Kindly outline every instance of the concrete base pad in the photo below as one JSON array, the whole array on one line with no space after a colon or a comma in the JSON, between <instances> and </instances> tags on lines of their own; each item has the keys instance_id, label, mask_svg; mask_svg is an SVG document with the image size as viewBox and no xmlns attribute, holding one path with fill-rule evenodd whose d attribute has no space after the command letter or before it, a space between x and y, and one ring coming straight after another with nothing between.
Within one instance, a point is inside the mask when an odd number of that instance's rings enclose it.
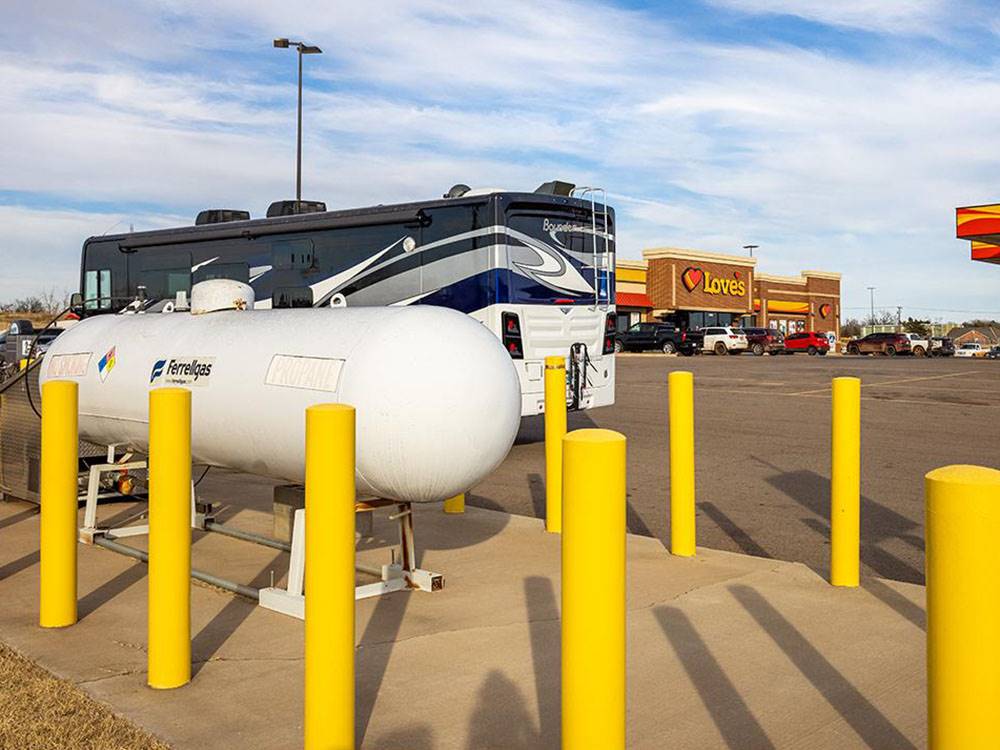
<instances>
[{"instance_id":1,"label":"concrete base pad","mask_svg":"<svg viewBox=\"0 0 1000 750\"><path fill-rule=\"evenodd\" d=\"M834 589L802 565L702 549L694 559L672 558L654 538L628 537L628 742L630 748L831 748L922 748L926 744L923 587L872 579L856 590ZM357 735L363 748L557 748L560 734L559 536L544 533L542 521L469 507L464 515L447 515L436 505L417 507L415 521L421 566L446 575L444 591L399 593L357 603ZM49 632L37 628L38 518L27 505L0 502L0 638L178 748L234 747L283 748L302 746L302 623L201 584L192 587L193 682L177 691L154 691L145 686L146 597L145 566L97 547L79 547L80 623L70 628ZM217 535L195 534L193 566L257 587L282 580L288 555ZM270 532L271 515L258 509L230 507L225 522L258 532ZM249 482L240 491L261 495L250 506L270 508L270 484ZM368 562L385 561L387 550L376 542L358 554ZM393 525L377 518L375 536L392 534ZM105 519L123 508L102 507Z\"/></svg>"}]
</instances>

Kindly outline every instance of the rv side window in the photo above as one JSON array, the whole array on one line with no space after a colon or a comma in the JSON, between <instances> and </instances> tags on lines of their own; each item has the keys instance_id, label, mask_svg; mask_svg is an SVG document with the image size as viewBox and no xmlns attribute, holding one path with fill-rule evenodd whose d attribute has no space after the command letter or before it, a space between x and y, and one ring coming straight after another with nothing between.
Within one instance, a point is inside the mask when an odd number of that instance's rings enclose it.
<instances>
[{"instance_id":1,"label":"rv side window","mask_svg":"<svg viewBox=\"0 0 1000 750\"><path fill-rule=\"evenodd\" d=\"M196 284L202 281L214 279L227 279L239 281L243 283L249 283L249 265L243 261L239 263L210 263L197 268L193 275L192 283Z\"/></svg>"},{"instance_id":2,"label":"rv side window","mask_svg":"<svg viewBox=\"0 0 1000 750\"><path fill-rule=\"evenodd\" d=\"M147 299L173 299L179 291L183 291L190 295L191 279L190 267L183 267L179 268L157 269L144 270L139 275L139 284L145 286Z\"/></svg>"},{"instance_id":3,"label":"rv side window","mask_svg":"<svg viewBox=\"0 0 1000 750\"><path fill-rule=\"evenodd\" d=\"M311 288L307 287L279 287L274 290L272 297L272 308L309 308L313 306L313 292Z\"/></svg>"},{"instance_id":4,"label":"rv side window","mask_svg":"<svg viewBox=\"0 0 1000 750\"><path fill-rule=\"evenodd\" d=\"M110 309L112 305L111 294L111 273L110 269L86 271L84 279L84 306L86 310Z\"/></svg>"},{"instance_id":5,"label":"rv side window","mask_svg":"<svg viewBox=\"0 0 1000 750\"><path fill-rule=\"evenodd\" d=\"M312 239L296 239L294 240L280 240L272 243L272 264L276 270L299 269L310 269L314 263L314 251Z\"/></svg>"}]
</instances>

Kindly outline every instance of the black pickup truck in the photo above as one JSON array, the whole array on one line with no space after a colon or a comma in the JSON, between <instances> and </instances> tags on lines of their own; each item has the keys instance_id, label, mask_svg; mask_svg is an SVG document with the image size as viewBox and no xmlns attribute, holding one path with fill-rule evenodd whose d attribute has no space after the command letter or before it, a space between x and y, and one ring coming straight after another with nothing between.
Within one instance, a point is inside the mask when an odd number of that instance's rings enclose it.
<instances>
[{"instance_id":1,"label":"black pickup truck","mask_svg":"<svg viewBox=\"0 0 1000 750\"><path fill-rule=\"evenodd\" d=\"M699 332L681 330L670 324L654 323L637 323L626 330L617 334L615 340L615 352L657 350L667 353L679 353L687 357L699 352L703 342L703 335Z\"/></svg>"}]
</instances>

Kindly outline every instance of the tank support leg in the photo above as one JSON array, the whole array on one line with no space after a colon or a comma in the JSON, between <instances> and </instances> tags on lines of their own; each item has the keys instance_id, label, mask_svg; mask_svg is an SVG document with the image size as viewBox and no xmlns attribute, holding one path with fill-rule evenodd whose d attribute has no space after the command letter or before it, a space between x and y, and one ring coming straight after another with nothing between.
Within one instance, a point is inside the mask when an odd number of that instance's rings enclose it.
<instances>
[{"instance_id":1,"label":"tank support leg","mask_svg":"<svg viewBox=\"0 0 1000 750\"><path fill-rule=\"evenodd\" d=\"M366 500L356 502L356 513L369 513L377 508L396 507L388 519L398 522L400 558L378 567L358 563L355 570L381 578L377 582L355 586L355 599L363 599L412 588L430 592L440 590L444 584L443 575L417 568L413 524L413 516L410 504L384 500ZM271 587L260 589L259 603L263 607L302 619L304 615L304 575L306 514L304 509L297 509L294 515L290 561L287 582L285 588Z\"/></svg>"}]
</instances>

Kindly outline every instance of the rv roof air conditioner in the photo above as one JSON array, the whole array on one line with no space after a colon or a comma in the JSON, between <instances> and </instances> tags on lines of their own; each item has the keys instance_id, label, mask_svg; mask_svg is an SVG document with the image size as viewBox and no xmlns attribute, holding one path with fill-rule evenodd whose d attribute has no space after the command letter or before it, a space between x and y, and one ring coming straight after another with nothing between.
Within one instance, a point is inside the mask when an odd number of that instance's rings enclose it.
<instances>
[{"instance_id":1,"label":"rv roof air conditioner","mask_svg":"<svg viewBox=\"0 0 1000 750\"><path fill-rule=\"evenodd\" d=\"M249 211L230 209L209 209L198 212L195 222L195 226L250 220L251 216Z\"/></svg>"},{"instance_id":2,"label":"rv roof air conditioner","mask_svg":"<svg viewBox=\"0 0 1000 750\"><path fill-rule=\"evenodd\" d=\"M451 187L448 192L444 194L443 198L458 198L463 196L471 190L470 186L460 183L458 183Z\"/></svg>"},{"instance_id":3,"label":"rv roof air conditioner","mask_svg":"<svg viewBox=\"0 0 1000 750\"><path fill-rule=\"evenodd\" d=\"M301 214L325 212L327 210L325 202L317 201L305 201L286 200L284 201L276 201L270 204L266 214L268 218L297 215Z\"/></svg>"},{"instance_id":4,"label":"rv roof air conditioner","mask_svg":"<svg viewBox=\"0 0 1000 750\"><path fill-rule=\"evenodd\" d=\"M576 186L571 183L556 180L544 183L535 189L534 193L539 194L547 194L561 196L571 196L572 192Z\"/></svg>"}]
</instances>

